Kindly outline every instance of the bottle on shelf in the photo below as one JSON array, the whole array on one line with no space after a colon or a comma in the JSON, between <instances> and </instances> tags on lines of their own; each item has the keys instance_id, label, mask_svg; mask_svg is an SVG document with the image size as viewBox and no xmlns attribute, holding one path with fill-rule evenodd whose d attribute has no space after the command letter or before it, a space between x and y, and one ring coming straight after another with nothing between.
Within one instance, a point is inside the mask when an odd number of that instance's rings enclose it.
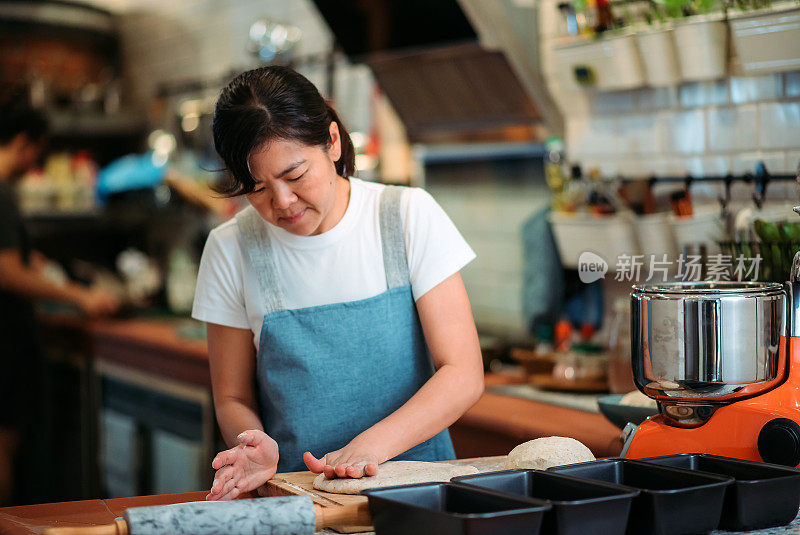
<instances>
[{"instance_id":1,"label":"bottle on shelf","mask_svg":"<svg viewBox=\"0 0 800 535\"><path fill-rule=\"evenodd\" d=\"M579 32L578 22L574 6L571 2L560 2L558 5L559 12L561 16L561 28L560 28L562 35L577 36Z\"/></svg>"},{"instance_id":2,"label":"bottle on shelf","mask_svg":"<svg viewBox=\"0 0 800 535\"><path fill-rule=\"evenodd\" d=\"M615 24L613 15L611 9L610 0L595 0L596 15L595 24L595 31L598 35L605 31L613 29Z\"/></svg>"},{"instance_id":3,"label":"bottle on shelf","mask_svg":"<svg viewBox=\"0 0 800 535\"><path fill-rule=\"evenodd\" d=\"M569 180L564 168L566 163L565 146L563 140L556 136L551 136L546 140L545 171L545 178L553 196L551 203L553 211L567 211L568 205L564 195Z\"/></svg>"}]
</instances>

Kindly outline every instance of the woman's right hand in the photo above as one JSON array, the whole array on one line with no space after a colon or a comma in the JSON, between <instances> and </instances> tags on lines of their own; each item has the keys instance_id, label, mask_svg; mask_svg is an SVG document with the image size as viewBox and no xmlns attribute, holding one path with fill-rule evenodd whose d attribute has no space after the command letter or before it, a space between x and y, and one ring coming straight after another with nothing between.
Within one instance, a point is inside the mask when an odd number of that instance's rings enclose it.
<instances>
[{"instance_id":1,"label":"woman's right hand","mask_svg":"<svg viewBox=\"0 0 800 535\"><path fill-rule=\"evenodd\" d=\"M237 436L239 444L231 449L225 450L217 454L212 463L212 468L217 470L210 494L206 495L206 500L231 500L236 498L243 492L247 492L258 488L276 474L279 455L277 442L261 430L246 430Z\"/></svg>"}]
</instances>

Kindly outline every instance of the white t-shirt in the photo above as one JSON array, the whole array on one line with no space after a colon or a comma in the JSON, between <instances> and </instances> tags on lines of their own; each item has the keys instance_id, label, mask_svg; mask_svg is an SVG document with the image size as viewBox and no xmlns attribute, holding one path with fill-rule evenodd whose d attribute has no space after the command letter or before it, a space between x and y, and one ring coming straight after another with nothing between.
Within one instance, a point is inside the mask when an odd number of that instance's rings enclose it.
<instances>
[{"instance_id":1,"label":"white t-shirt","mask_svg":"<svg viewBox=\"0 0 800 535\"><path fill-rule=\"evenodd\" d=\"M379 222L380 195L385 186L350 177L350 198L345 214L333 229L315 236L297 236L264 221L273 249L278 281L284 290L285 306L290 310L334 303L355 301L375 296L388 289L384 271ZM199 270L192 317L202 321L239 328L250 328L254 334L254 345L258 347L262 323L265 312L261 291L246 252L241 250L238 238L239 228L234 218L211 230L204 249ZM401 198L401 213L413 295L416 300L443 281L460 270L476 256L444 211L426 191L418 188L407 188Z\"/></svg>"}]
</instances>

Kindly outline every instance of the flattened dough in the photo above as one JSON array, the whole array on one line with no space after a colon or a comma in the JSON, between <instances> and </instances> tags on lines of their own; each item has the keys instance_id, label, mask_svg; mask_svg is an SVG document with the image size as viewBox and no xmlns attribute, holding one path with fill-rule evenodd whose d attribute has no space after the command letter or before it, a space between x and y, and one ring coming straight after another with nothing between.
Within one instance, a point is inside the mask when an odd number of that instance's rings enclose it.
<instances>
[{"instance_id":1,"label":"flattened dough","mask_svg":"<svg viewBox=\"0 0 800 535\"><path fill-rule=\"evenodd\" d=\"M552 436L535 439L516 446L508 455L505 464L505 469L515 469L520 468L544 470L551 467L596 460L594 456L587 446L572 438Z\"/></svg>"},{"instance_id":2,"label":"flattened dough","mask_svg":"<svg viewBox=\"0 0 800 535\"><path fill-rule=\"evenodd\" d=\"M324 474L320 474L314 479L313 487L320 491L343 494L358 494L364 489L427 482L446 482L457 476L476 474L480 471L476 467L442 463L413 461L390 461L380 465L377 476L364 477L360 479L347 478L327 479Z\"/></svg>"}]
</instances>

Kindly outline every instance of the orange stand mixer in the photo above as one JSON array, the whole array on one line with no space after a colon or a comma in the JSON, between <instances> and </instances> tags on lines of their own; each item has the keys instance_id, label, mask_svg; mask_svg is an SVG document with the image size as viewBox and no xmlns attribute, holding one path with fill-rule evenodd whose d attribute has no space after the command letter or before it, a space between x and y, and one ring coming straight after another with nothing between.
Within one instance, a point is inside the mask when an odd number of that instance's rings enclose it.
<instances>
[{"instance_id":1,"label":"orange stand mixer","mask_svg":"<svg viewBox=\"0 0 800 535\"><path fill-rule=\"evenodd\" d=\"M643 393L659 402L659 413L637 426L629 423L624 432L623 458L640 458L679 453L698 452L793 466L800 466L800 256L799 252L794 258L789 283L727 282L670 283L651 286L634 286L632 293L632 357L634 376L637 386Z\"/></svg>"}]
</instances>

